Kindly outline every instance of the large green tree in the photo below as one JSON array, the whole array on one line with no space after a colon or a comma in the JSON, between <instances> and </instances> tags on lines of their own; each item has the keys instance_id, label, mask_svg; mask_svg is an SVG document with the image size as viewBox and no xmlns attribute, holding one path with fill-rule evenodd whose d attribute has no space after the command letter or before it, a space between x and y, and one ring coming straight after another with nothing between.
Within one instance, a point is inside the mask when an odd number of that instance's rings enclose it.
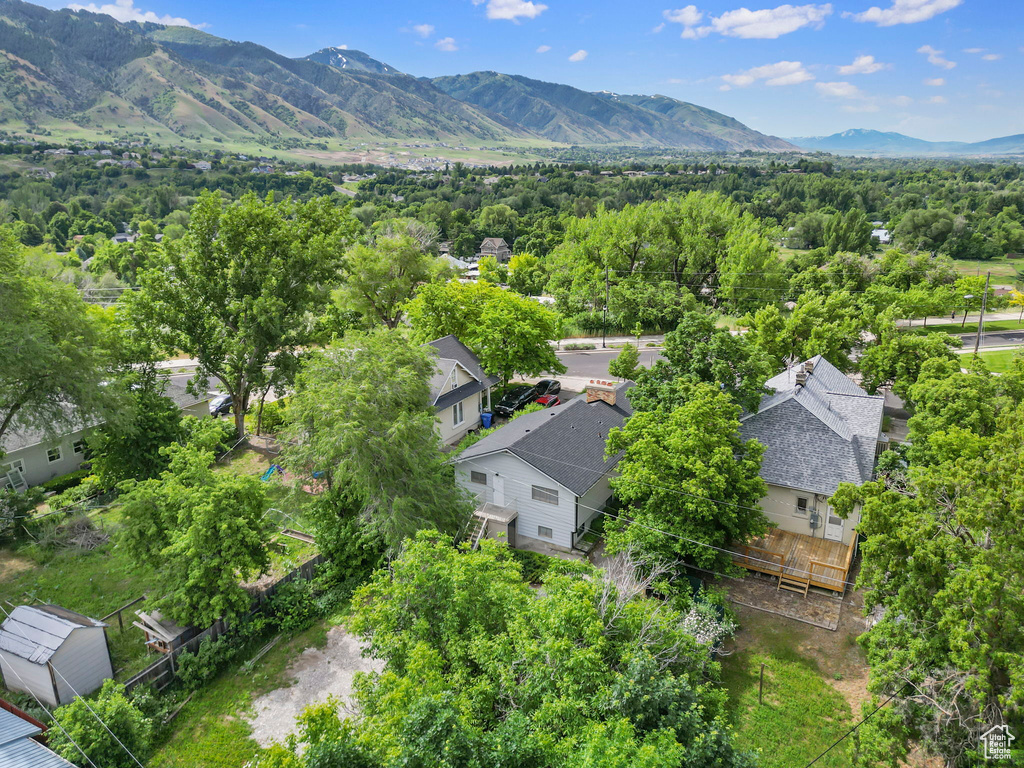
<instances>
[{"instance_id":1,"label":"large green tree","mask_svg":"<svg viewBox=\"0 0 1024 768\"><path fill-rule=\"evenodd\" d=\"M315 327L312 317L327 305L330 286L337 278L345 247L351 242L359 224L325 197L298 204L290 200L278 203L248 195L229 207L214 193L204 193L192 210L187 236L166 246L166 262L141 274L141 290L130 295L128 309L137 328L148 330L168 355L181 351L198 361L195 384L201 386L211 377L218 378L232 398L237 437L245 435L244 417L253 392L264 386L274 367L288 368L288 360L313 339Z\"/></svg>"},{"instance_id":2,"label":"large green tree","mask_svg":"<svg viewBox=\"0 0 1024 768\"><path fill-rule=\"evenodd\" d=\"M8 227L0 227L0 392L0 444L9 431L36 428L54 436L64 430L89 425L109 415L110 391L104 386L108 365L101 324L73 287L34 270L25 262L21 247Z\"/></svg>"},{"instance_id":3,"label":"large green tree","mask_svg":"<svg viewBox=\"0 0 1024 768\"><path fill-rule=\"evenodd\" d=\"M170 466L157 478L134 484L124 498L124 523L119 540L132 557L152 563L163 573L166 592L156 602L164 613L179 623L206 626L219 619L235 617L247 610L252 600L238 581L263 573L269 564L267 527L264 523L265 487L257 478L213 472L213 453L178 444L166 447Z\"/></svg>"},{"instance_id":4,"label":"large green tree","mask_svg":"<svg viewBox=\"0 0 1024 768\"><path fill-rule=\"evenodd\" d=\"M290 465L308 474L323 473L332 490L344 492L359 509L365 528L395 551L407 536L422 528L434 528L454 534L466 523L473 509L456 482L442 452L435 429L435 418L428 385L436 363L426 349L413 345L400 332L380 329L367 333L351 333L322 352L312 353L305 361L287 410L288 432L292 442L285 455Z\"/></svg>"},{"instance_id":5,"label":"large green tree","mask_svg":"<svg viewBox=\"0 0 1024 768\"><path fill-rule=\"evenodd\" d=\"M709 635L696 630L702 607L679 610L643 594L650 581L612 568L603 572L586 565L549 571L543 592L535 592L523 581L518 564L504 545L486 539L478 551L453 547L450 539L422 531L393 562L354 595L351 628L367 641L369 653L385 662L384 671L361 677L356 686L359 719L302 730L309 743L307 768L320 765L525 768L611 767L632 768L734 768L751 765L750 757L732 748L723 689L717 684L718 668L710 650L725 630L713 616L705 625L715 628ZM345 762L326 762L329 753Z\"/></svg>"},{"instance_id":6,"label":"large green tree","mask_svg":"<svg viewBox=\"0 0 1024 768\"><path fill-rule=\"evenodd\" d=\"M710 383L689 384L690 391L678 406L669 411L637 411L622 428L611 430L607 443L608 455L623 454L617 465L618 476L610 482L617 498L624 503L621 514L607 524L609 552L635 547L647 555L667 562L681 559L712 569L728 562L728 558L712 547L722 548L764 533L767 524L758 504L768 488L758 474L764 449L757 441L743 441L739 431L740 407L726 394Z\"/></svg>"}]
</instances>

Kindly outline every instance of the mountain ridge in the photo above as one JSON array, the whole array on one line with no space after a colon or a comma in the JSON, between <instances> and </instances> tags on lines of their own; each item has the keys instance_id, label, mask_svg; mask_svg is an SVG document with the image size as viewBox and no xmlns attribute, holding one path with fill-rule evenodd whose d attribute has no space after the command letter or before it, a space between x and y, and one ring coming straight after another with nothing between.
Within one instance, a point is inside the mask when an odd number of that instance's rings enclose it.
<instances>
[{"instance_id":1,"label":"mountain ridge","mask_svg":"<svg viewBox=\"0 0 1024 768\"><path fill-rule=\"evenodd\" d=\"M793 137L786 140L806 150L831 152L838 154L863 154L879 156L979 156L1005 154L1024 154L1024 134L1000 137L978 142L964 142L956 141L936 142L915 138L900 133L858 128L850 129L827 136L807 137Z\"/></svg>"}]
</instances>

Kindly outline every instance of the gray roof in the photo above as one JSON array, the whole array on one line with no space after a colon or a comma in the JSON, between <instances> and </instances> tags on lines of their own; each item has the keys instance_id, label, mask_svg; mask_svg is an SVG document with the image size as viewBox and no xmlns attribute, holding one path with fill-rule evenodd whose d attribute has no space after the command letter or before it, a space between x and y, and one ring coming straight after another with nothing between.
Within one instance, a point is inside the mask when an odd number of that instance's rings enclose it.
<instances>
[{"instance_id":1,"label":"gray roof","mask_svg":"<svg viewBox=\"0 0 1024 768\"><path fill-rule=\"evenodd\" d=\"M609 430L621 426L633 412L627 394L633 383L626 382L616 388L616 406L600 400L588 404L585 394L559 406L520 416L480 440L453 459L454 463L477 460L487 455L499 452L509 452L529 464L578 496L583 494L614 469L622 454L605 459L605 446Z\"/></svg>"},{"instance_id":2,"label":"gray roof","mask_svg":"<svg viewBox=\"0 0 1024 768\"><path fill-rule=\"evenodd\" d=\"M41 728L7 710L0 708L0 747L14 741L33 736L42 732ZM4 765L0 761L0 766Z\"/></svg>"},{"instance_id":3,"label":"gray roof","mask_svg":"<svg viewBox=\"0 0 1024 768\"><path fill-rule=\"evenodd\" d=\"M449 335L422 345L432 348L437 356L437 368L430 382L430 390L432 403L438 410L442 410L498 383L498 376L487 376L477 356L454 335ZM460 386L456 390L444 389L449 380L456 365L461 366L476 380Z\"/></svg>"},{"instance_id":4,"label":"gray roof","mask_svg":"<svg viewBox=\"0 0 1024 768\"><path fill-rule=\"evenodd\" d=\"M30 738L23 738L0 745L0 768L73 768L73 764L65 760L54 752Z\"/></svg>"},{"instance_id":5,"label":"gray roof","mask_svg":"<svg viewBox=\"0 0 1024 768\"><path fill-rule=\"evenodd\" d=\"M10 653L34 663L46 664L74 630L84 627L106 627L104 623L54 605L17 606L0 627L0 652Z\"/></svg>"},{"instance_id":6,"label":"gray roof","mask_svg":"<svg viewBox=\"0 0 1024 768\"><path fill-rule=\"evenodd\" d=\"M9 430L4 435L0 446L7 455L38 444L50 442L50 438L43 429L35 428L18 428ZM164 395L174 402L179 408L183 409L210 400L212 395L206 394L196 396L189 393L184 386L168 381L165 388ZM94 419L87 422L77 422L76 426L66 430L63 434L65 436L98 426L103 421ZM68 406L65 410L70 416L71 410Z\"/></svg>"},{"instance_id":7,"label":"gray roof","mask_svg":"<svg viewBox=\"0 0 1024 768\"><path fill-rule=\"evenodd\" d=\"M740 421L743 439L756 439L766 447L760 474L767 483L831 496L842 481L859 485L872 479L876 446L881 430L884 397L870 395L821 356L810 359L814 367L802 387L796 384L796 375L804 366L797 366L769 380L765 385L774 392L763 397L757 413L745 414Z\"/></svg>"}]
</instances>

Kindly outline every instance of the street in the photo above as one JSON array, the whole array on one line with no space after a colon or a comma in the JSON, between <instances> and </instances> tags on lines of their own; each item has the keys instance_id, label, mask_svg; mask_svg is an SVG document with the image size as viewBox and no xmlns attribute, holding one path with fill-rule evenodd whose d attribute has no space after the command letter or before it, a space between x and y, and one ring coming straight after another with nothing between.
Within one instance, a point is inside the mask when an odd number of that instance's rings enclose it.
<instances>
[{"instance_id":1,"label":"street","mask_svg":"<svg viewBox=\"0 0 1024 768\"><path fill-rule=\"evenodd\" d=\"M558 357L568 370L564 376L583 379L602 378L609 378L608 365L619 353L620 349L599 349L591 351L579 351L557 352ZM661 351L656 349L647 349L640 347L640 364L649 368L657 359L661 359Z\"/></svg>"},{"instance_id":2,"label":"street","mask_svg":"<svg viewBox=\"0 0 1024 768\"><path fill-rule=\"evenodd\" d=\"M1024 331L1007 331L1005 332L987 332L983 333L980 346L983 348L988 347L1013 346L1024 345ZM960 334L964 349L972 349L975 343L976 333Z\"/></svg>"}]
</instances>

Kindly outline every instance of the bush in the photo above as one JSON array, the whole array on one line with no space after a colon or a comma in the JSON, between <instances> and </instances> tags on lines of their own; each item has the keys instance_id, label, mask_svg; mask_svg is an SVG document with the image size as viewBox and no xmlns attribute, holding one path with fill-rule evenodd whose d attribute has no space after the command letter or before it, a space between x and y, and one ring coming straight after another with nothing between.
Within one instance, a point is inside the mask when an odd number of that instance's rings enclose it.
<instances>
[{"instance_id":1,"label":"bush","mask_svg":"<svg viewBox=\"0 0 1024 768\"><path fill-rule=\"evenodd\" d=\"M571 351L592 350L596 349L596 345L592 343L569 343L562 346L562 348L567 351Z\"/></svg>"},{"instance_id":2,"label":"bush","mask_svg":"<svg viewBox=\"0 0 1024 768\"><path fill-rule=\"evenodd\" d=\"M40 486L44 492L51 492L57 494L78 486L90 475L89 471L84 469L80 469L52 479L44 483Z\"/></svg>"},{"instance_id":3,"label":"bush","mask_svg":"<svg viewBox=\"0 0 1024 768\"><path fill-rule=\"evenodd\" d=\"M201 451L212 451L218 457L231 448L235 441L234 423L230 420L210 419L202 419L191 416L187 416L182 419L181 425L183 430L182 443L196 448Z\"/></svg>"},{"instance_id":4,"label":"bush","mask_svg":"<svg viewBox=\"0 0 1024 768\"><path fill-rule=\"evenodd\" d=\"M259 434L274 434L286 423L286 403L283 399L264 404L261 415L259 415Z\"/></svg>"},{"instance_id":5,"label":"bush","mask_svg":"<svg viewBox=\"0 0 1024 768\"><path fill-rule=\"evenodd\" d=\"M80 503L86 499L96 495L100 492L99 482L95 476L88 476L85 481L58 494L50 498L48 501L50 508L55 511L63 510Z\"/></svg>"},{"instance_id":6,"label":"bush","mask_svg":"<svg viewBox=\"0 0 1024 768\"><path fill-rule=\"evenodd\" d=\"M24 493L9 489L0 490L0 541L13 541L25 536L24 525L34 510L43 501L43 491L38 487L28 488Z\"/></svg>"},{"instance_id":7,"label":"bush","mask_svg":"<svg viewBox=\"0 0 1024 768\"><path fill-rule=\"evenodd\" d=\"M215 640L206 637L194 652L181 653L176 659L178 680L189 691L198 690L216 675L219 671L236 657L242 646L239 636L222 635Z\"/></svg>"},{"instance_id":8,"label":"bush","mask_svg":"<svg viewBox=\"0 0 1024 768\"><path fill-rule=\"evenodd\" d=\"M136 768L136 761L128 755L129 751L142 761L148 757L154 724L125 696L124 687L112 680L107 680L88 708L83 698L78 698L54 711L54 719L60 723L60 727L51 728L48 734L50 748L69 761L81 766L83 759L79 747L84 750L90 764L107 768Z\"/></svg>"},{"instance_id":9,"label":"bush","mask_svg":"<svg viewBox=\"0 0 1024 768\"><path fill-rule=\"evenodd\" d=\"M554 558L542 554L524 550L510 549L511 556L521 565L524 581L531 583L542 583L545 575L554 563Z\"/></svg>"}]
</instances>

